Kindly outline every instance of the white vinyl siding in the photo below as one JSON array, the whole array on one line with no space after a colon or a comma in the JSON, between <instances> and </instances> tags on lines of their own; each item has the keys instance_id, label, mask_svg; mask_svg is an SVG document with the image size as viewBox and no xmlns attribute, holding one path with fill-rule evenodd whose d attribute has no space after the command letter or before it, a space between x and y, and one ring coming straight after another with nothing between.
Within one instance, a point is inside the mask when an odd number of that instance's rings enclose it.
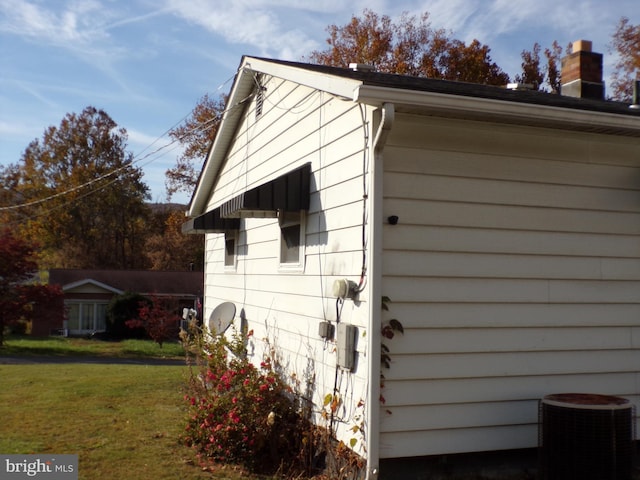
<instances>
[{"instance_id":1,"label":"white vinyl siding","mask_svg":"<svg viewBox=\"0 0 640 480\"><path fill-rule=\"evenodd\" d=\"M236 270L224 269L224 234L210 234L206 236L205 320L218 303L230 301L236 305L238 316L243 315L254 335L250 343L251 358L259 362L264 351L263 339L267 339L280 355L279 359L304 387L314 378L313 388L303 393L314 398L316 412L321 408L323 396L333 392L336 364L335 346L318 336L318 323L323 320L336 321L336 299L331 296L333 281L338 278L358 279L362 263L363 171L365 148L365 131L360 108L353 103L275 78L263 77L265 89L261 116L256 120L254 102L247 102L235 139L220 170L208 209L214 208L242 192L263 184L306 163L312 163L310 210L301 216L301 255L295 269L281 261L281 229L277 218L243 218L236 239ZM349 392L342 391L346 413L339 428L343 433L353 426L355 406L363 396L366 384L365 329L367 324L368 299L363 292L356 307L351 300L342 307L341 321L357 325L359 337L356 347L361 359L355 373L341 373L343 387L348 385Z\"/></svg>"},{"instance_id":2,"label":"white vinyl siding","mask_svg":"<svg viewBox=\"0 0 640 480\"><path fill-rule=\"evenodd\" d=\"M303 220L301 268L288 270L281 265L281 230L277 218L242 218L235 242L235 269L225 268L225 234L210 234L206 236L205 319L218 304L231 300L237 308L236 326L242 317L254 334L248 350L258 363L270 344L319 410L336 382L335 344L319 338L318 323L323 320L336 321L337 304L331 293L335 279L359 279L363 257L363 219L399 217L398 225L382 225L382 272L368 272L368 282L380 282L382 294L392 300L383 318L398 318L406 332L384 342L390 347L390 369L384 369L384 405L380 405L380 457L387 458L533 447L537 446L538 402L544 395L569 391L620 395L640 403L640 159L638 138L410 115L397 108L392 130L381 154L383 192L366 191L371 175L372 108L265 74L261 113L257 119L255 97L232 107L243 115L218 173L205 212L309 162L312 170L310 207ZM340 320L358 326L357 367L354 373L338 372L344 404L339 420L339 439L350 440L359 401L364 399L367 407L378 408L377 399L366 398L366 385L379 380L366 377L368 363L379 361L366 350L369 303L381 300L369 298L370 283L356 301L345 301ZM371 203L382 195L382 212L371 212Z\"/></svg>"},{"instance_id":3,"label":"white vinyl siding","mask_svg":"<svg viewBox=\"0 0 640 480\"><path fill-rule=\"evenodd\" d=\"M640 164L638 140L539 129L399 115L385 151L384 216L399 215L398 225L384 225L383 294L391 298L390 311L403 325L406 333L388 341L392 367L384 373L381 454L382 458L532 447L537 446L538 401L546 394L574 391L622 395L637 404L640 354Z\"/></svg>"}]
</instances>

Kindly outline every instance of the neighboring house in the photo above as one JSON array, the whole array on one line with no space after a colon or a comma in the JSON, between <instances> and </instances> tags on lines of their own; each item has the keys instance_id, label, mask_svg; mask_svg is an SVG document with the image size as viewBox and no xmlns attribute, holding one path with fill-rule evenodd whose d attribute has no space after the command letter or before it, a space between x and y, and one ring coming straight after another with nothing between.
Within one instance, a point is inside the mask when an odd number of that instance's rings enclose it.
<instances>
[{"instance_id":1,"label":"neighboring house","mask_svg":"<svg viewBox=\"0 0 640 480\"><path fill-rule=\"evenodd\" d=\"M583 41L566 61L563 90L577 96L594 95L596 99L376 73L359 64L347 69L249 57L242 58L219 129L192 199L183 232L206 233L204 320L224 301L236 304L235 327L242 321L255 332L249 352L255 362L272 346L283 364L309 392L319 412L326 394L339 395L341 403L335 418L336 435L368 459L368 478L374 478L383 459L537 447L538 441L538 401L548 394L571 391L618 395L640 402L640 135L640 110L619 103L603 101L602 58ZM405 329L392 339L381 338L381 326L395 317ZM389 368L381 367L381 345L389 346ZM382 297L390 297L389 312L381 310Z\"/></svg>"},{"instance_id":2,"label":"neighboring house","mask_svg":"<svg viewBox=\"0 0 640 480\"><path fill-rule=\"evenodd\" d=\"M64 293L67 310L67 319L61 328L67 335L83 335L106 330L106 309L112 297L128 292L161 297L170 297L178 301L181 307L189 307L193 308L198 299L202 298L203 286L203 272L187 271L102 270L59 269L51 269L49 273L49 283L60 285Z\"/></svg>"}]
</instances>

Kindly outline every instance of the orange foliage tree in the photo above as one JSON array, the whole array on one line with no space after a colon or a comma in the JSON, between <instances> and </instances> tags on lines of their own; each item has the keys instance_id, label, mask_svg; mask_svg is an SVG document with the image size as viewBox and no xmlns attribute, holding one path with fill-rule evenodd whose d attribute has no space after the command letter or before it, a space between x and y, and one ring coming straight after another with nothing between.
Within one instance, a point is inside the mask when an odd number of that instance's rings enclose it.
<instances>
[{"instance_id":1,"label":"orange foliage tree","mask_svg":"<svg viewBox=\"0 0 640 480\"><path fill-rule=\"evenodd\" d=\"M524 50L521 52L522 64L522 73L515 76L515 81L527 84L531 84L535 90L549 91L556 94L560 93L561 77L561 72L560 68L563 52L568 54L571 50L571 44L564 51L557 41L553 41L551 47L544 49L545 62L543 65L540 54L542 46L536 42L531 50Z\"/></svg>"},{"instance_id":2,"label":"orange foliage tree","mask_svg":"<svg viewBox=\"0 0 640 480\"><path fill-rule=\"evenodd\" d=\"M204 235L184 235L181 230L182 224L185 220L184 213L181 209L175 209L167 212L160 212L156 213L158 223L163 223L155 228L156 233L151 234L146 242L146 251L151 270L204 270Z\"/></svg>"},{"instance_id":3,"label":"orange foliage tree","mask_svg":"<svg viewBox=\"0 0 640 480\"><path fill-rule=\"evenodd\" d=\"M36 239L41 246L40 261L42 268L144 268L143 240L146 230L148 188L142 179L143 171L133 164L133 155L126 151L127 133L115 123L107 113L93 107L86 107L80 114L68 113L58 126L49 126L41 139L34 139L26 148L19 162L0 169L0 183L5 186L0 201L8 201L2 207L8 221L27 238Z\"/></svg>"},{"instance_id":4,"label":"orange foliage tree","mask_svg":"<svg viewBox=\"0 0 640 480\"><path fill-rule=\"evenodd\" d=\"M427 12L418 17L403 13L396 24L386 15L381 16L366 8L361 17L353 16L349 23L343 26L331 25L327 28L329 35L327 42L330 47L326 50L312 52L309 58L312 62L325 65L344 67L353 62L374 65L378 71L382 72L495 85L505 85L509 80L509 76L490 58L490 48L476 40L467 45L463 41L452 38L444 29L432 29Z\"/></svg>"},{"instance_id":5,"label":"orange foliage tree","mask_svg":"<svg viewBox=\"0 0 640 480\"><path fill-rule=\"evenodd\" d=\"M635 80L640 80L640 25L632 25L627 17L622 17L619 22L612 36L611 48L618 54L618 59L615 65L615 70L612 77L613 98L622 101L630 102L633 94L633 84Z\"/></svg>"},{"instance_id":6,"label":"orange foliage tree","mask_svg":"<svg viewBox=\"0 0 640 480\"><path fill-rule=\"evenodd\" d=\"M199 172L215 136L224 110L224 105L226 100L224 96L216 100L205 94L198 102L186 120L176 127L170 130L169 134L172 139L179 142L184 148L182 154L178 157L174 166L165 172L165 184L169 198L174 194L180 191L188 193L192 193L197 182Z\"/></svg>"}]
</instances>

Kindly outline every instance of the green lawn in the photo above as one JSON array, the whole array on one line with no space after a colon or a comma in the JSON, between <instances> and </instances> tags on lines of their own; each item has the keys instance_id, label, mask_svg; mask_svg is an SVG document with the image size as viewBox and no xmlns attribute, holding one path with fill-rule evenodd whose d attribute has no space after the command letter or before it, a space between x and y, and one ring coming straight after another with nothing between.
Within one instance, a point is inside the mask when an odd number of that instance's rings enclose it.
<instances>
[{"instance_id":1,"label":"green lawn","mask_svg":"<svg viewBox=\"0 0 640 480\"><path fill-rule=\"evenodd\" d=\"M138 340L104 341L81 338L49 337L41 338L26 336L10 336L5 341L4 347L0 347L0 356L33 356L42 355L65 356L103 356L122 358L184 358L184 350L179 342L168 342L163 344L162 348L156 343L149 340Z\"/></svg>"},{"instance_id":2,"label":"green lawn","mask_svg":"<svg viewBox=\"0 0 640 480\"><path fill-rule=\"evenodd\" d=\"M99 364L77 362L4 365L0 360L0 453L47 453L79 455L79 479L91 480L127 478L162 480L193 479L247 479L229 466L212 472L204 471L194 463L190 449L182 445L179 438L185 422L182 390L188 370L186 366ZM41 355L49 349L57 351L56 355L79 356L81 351L96 356L131 357L150 356L145 350L153 351L154 344L134 348L135 352L125 353L129 347L122 345L118 349L109 342L84 340L78 343L68 339L43 341L30 351L27 340L9 339L6 346L0 348L0 356Z\"/></svg>"}]
</instances>

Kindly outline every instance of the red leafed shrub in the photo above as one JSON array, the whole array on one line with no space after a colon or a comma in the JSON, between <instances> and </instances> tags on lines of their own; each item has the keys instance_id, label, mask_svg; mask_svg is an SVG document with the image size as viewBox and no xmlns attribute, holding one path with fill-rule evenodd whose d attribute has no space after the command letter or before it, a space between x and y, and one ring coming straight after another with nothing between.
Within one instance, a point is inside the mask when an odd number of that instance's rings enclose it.
<instances>
[{"instance_id":1,"label":"red leafed shrub","mask_svg":"<svg viewBox=\"0 0 640 480\"><path fill-rule=\"evenodd\" d=\"M164 342L171 339L177 338L180 318L177 312L177 304L169 300L165 300L152 296L150 301L139 301L138 318L132 319L125 322L126 326L132 329L143 328L152 340L154 340L162 348Z\"/></svg>"},{"instance_id":2,"label":"red leafed shrub","mask_svg":"<svg viewBox=\"0 0 640 480\"><path fill-rule=\"evenodd\" d=\"M300 463L306 443L304 439L308 434L309 424L301 413L296 397L274 369L270 359L265 359L258 368L251 364L244 353L244 338L237 336L230 342L223 336L205 339L200 333L199 341L190 336L192 352L194 343L204 354L193 368L185 397L188 409L188 419L184 434L184 441L194 448L203 466L211 463L238 464L255 473L272 473L286 466L289 470Z\"/></svg>"},{"instance_id":3,"label":"red leafed shrub","mask_svg":"<svg viewBox=\"0 0 640 480\"><path fill-rule=\"evenodd\" d=\"M62 290L56 286L36 283L32 282L38 271L36 260L37 245L33 244L18 236L10 228L0 228L0 348L3 344L5 328L16 325L22 322L31 321L41 323L45 321L61 327L64 319L64 298Z\"/></svg>"}]
</instances>

